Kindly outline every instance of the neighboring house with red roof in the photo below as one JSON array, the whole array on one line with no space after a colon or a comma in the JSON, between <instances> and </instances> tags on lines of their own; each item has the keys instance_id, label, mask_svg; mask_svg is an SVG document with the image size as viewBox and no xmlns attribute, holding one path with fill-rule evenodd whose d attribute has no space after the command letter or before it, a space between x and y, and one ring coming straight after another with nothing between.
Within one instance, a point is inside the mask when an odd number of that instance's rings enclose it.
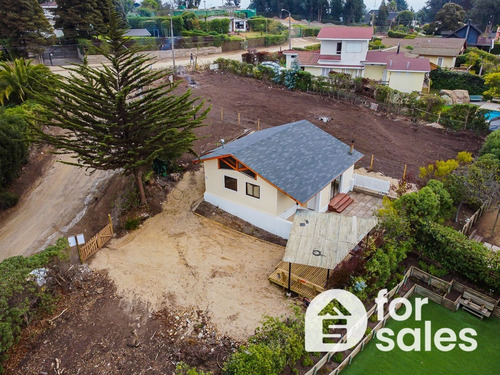
<instances>
[{"instance_id":1,"label":"neighboring house with red roof","mask_svg":"<svg viewBox=\"0 0 500 375\"><path fill-rule=\"evenodd\" d=\"M321 45L320 51L300 51L288 50L283 52L287 58L287 69L291 68L293 60L297 61L302 70L307 71L316 76L327 76L331 72L346 73L354 77L366 77L387 85L392 88L405 92L422 91L427 74L430 70L429 58L415 58L407 57L404 53L375 51L368 51L369 44L374 30L370 27L323 27L318 35Z\"/></svg>"}]
</instances>

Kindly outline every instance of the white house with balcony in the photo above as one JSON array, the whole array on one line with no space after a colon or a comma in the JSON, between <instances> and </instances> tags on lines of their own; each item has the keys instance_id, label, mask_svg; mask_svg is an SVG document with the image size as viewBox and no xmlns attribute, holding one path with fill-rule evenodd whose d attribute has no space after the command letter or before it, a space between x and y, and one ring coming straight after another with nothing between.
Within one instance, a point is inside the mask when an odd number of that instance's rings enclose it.
<instances>
[{"instance_id":1,"label":"white house with balcony","mask_svg":"<svg viewBox=\"0 0 500 375\"><path fill-rule=\"evenodd\" d=\"M286 65L289 70L294 60L298 63L302 70L309 72L313 75L326 77L333 72L350 74L353 78L360 77L368 78L403 92L421 91L424 87L430 68L429 59L406 56L404 52L399 50L390 52L380 51L369 51L369 44L374 30L370 27L351 27L339 26L337 27L323 27L318 35L321 47L319 51L301 51L289 50L283 51L287 58Z\"/></svg>"}]
</instances>

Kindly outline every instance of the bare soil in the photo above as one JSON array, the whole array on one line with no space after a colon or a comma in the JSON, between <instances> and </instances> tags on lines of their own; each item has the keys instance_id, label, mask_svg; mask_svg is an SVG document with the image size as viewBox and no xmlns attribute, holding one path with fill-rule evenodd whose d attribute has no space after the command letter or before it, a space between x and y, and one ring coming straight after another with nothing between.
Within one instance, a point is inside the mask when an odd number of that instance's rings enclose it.
<instances>
[{"instance_id":1,"label":"bare soil","mask_svg":"<svg viewBox=\"0 0 500 375\"><path fill-rule=\"evenodd\" d=\"M116 294L116 289L104 271L94 272L84 266L74 268L61 277L60 300L55 313L33 322L24 332L19 344L13 347L9 354L10 358L4 364L7 375L30 374L83 374L88 375L115 374L173 374L177 362L181 361L218 374L228 354L239 344L229 338L219 334L214 328L205 312L198 309L180 310L172 305L158 312L148 311L147 306L137 303L131 304Z\"/></svg>"},{"instance_id":2,"label":"bare soil","mask_svg":"<svg viewBox=\"0 0 500 375\"><path fill-rule=\"evenodd\" d=\"M258 130L258 119L262 129L304 119L306 119L349 145L355 139L355 147L365 155L358 166L369 167L371 155L374 155L374 170L397 179L402 178L404 163L408 165L407 173L417 177L419 167L436 160L456 157L457 153L464 150L477 153L483 139L470 132L457 132L434 128L410 122L406 117L390 116L362 107L310 93L289 90L251 78L243 78L226 73L209 71L190 75L197 84L191 88L194 95L206 99L206 104L213 106L207 121L208 126L198 129L198 134L204 138L196 142L196 150L203 154L220 145L220 139L229 140L242 133L244 129ZM324 124L318 117L328 117L332 120ZM180 89L191 87L186 82ZM223 121L221 121L221 107L223 111ZM238 125L238 113L240 113L240 125Z\"/></svg>"},{"instance_id":3,"label":"bare soil","mask_svg":"<svg viewBox=\"0 0 500 375\"><path fill-rule=\"evenodd\" d=\"M269 242L285 247L287 240L254 226L243 220L205 201L204 201L196 208L195 212L210 219L237 231L244 233L263 240Z\"/></svg>"},{"instance_id":4,"label":"bare soil","mask_svg":"<svg viewBox=\"0 0 500 375\"><path fill-rule=\"evenodd\" d=\"M490 207L490 209L485 212L475 225L473 229L477 229L477 234L482 237L483 237L483 241L500 247L500 218L498 221L495 230L492 235L493 228L497 216L498 210Z\"/></svg>"},{"instance_id":5,"label":"bare soil","mask_svg":"<svg viewBox=\"0 0 500 375\"><path fill-rule=\"evenodd\" d=\"M280 289L272 285L267 279L283 256L285 248L236 232L195 214L190 210L200 201L204 191L204 175L202 169L192 172L186 172L183 178L169 194L161 213L149 219L138 229L118 239L113 239L91 259L90 268L98 270L107 269L110 277L116 285L118 294L131 303L140 301L152 311L157 311L173 304L184 309L194 308L204 310L218 331L240 341L248 338L260 324L265 315L274 316L289 315L290 300L286 299Z\"/></svg>"}]
</instances>

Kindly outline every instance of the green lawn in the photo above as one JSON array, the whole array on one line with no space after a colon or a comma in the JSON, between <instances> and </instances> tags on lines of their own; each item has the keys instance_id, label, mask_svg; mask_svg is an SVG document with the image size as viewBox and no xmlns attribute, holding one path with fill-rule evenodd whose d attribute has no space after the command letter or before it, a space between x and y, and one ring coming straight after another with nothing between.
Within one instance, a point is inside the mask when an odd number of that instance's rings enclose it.
<instances>
[{"instance_id":1,"label":"green lawn","mask_svg":"<svg viewBox=\"0 0 500 375\"><path fill-rule=\"evenodd\" d=\"M397 348L389 352L382 352L376 347L377 339L373 339L353 360L340 374L345 375L389 375L393 374L424 375L500 375L500 319L490 318L482 321L474 316L461 310L452 312L437 304L430 301L428 305L423 306L423 320L428 320L432 322L432 332L434 333L440 328L451 328L457 335L462 328L474 328L477 333L476 339L478 346L476 350L471 352L465 352L456 347L450 352L440 352L433 344L431 352L405 352ZM423 321L417 322L411 318L402 322L391 319L386 326L396 333L403 328L423 328ZM405 337L405 344L412 344L412 337ZM422 343L424 338L422 333Z\"/></svg>"}]
</instances>

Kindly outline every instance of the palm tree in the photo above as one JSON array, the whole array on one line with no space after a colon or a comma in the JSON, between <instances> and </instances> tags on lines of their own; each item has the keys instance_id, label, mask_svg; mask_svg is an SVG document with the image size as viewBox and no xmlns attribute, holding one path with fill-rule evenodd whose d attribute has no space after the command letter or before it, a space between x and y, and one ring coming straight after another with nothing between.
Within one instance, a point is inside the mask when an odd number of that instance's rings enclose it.
<instances>
[{"instance_id":1,"label":"palm tree","mask_svg":"<svg viewBox=\"0 0 500 375\"><path fill-rule=\"evenodd\" d=\"M32 64L32 60L21 59L16 59L12 62L0 62L0 104L5 105L9 104L14 105L20 104L27 100L33 99L35 93L43 93L47 91L49 87L58 81L57 76L52 73L49 68L41 64Z\"/></svg>"}]
</instances>

